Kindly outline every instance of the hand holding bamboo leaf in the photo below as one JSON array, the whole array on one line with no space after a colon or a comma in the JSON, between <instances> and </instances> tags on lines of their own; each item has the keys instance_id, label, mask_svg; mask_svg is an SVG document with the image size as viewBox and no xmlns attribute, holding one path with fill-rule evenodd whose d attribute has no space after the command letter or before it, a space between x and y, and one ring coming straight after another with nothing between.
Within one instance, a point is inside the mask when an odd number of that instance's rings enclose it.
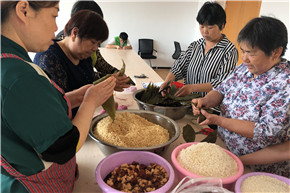
<instances>
[{"instance_id":1,"label":"hand holding bamboo leaf","mask_svg":"<svg viewBox=\"0 0 290 193\"><path fill-rule=\"evenodd\" d=\"M104 108L104 109L108 114L111 118L113 120L115 119L115 115L116 111L115 103L113 95L101 106ZM118 77L119 76L120 77L124 76L125 72L125 68L126 66L123 60L121 61L123 61L123 65L119 72L114 72L114 74L119 73ZM113 75L111 74L107 74L107 75L93 82L94 86L95 85L105 80L111 76ZM130 78L129 83L130 81L131 80L134 84L135 86L135 84ZM128 85L128 82L127 83Z\"/></svg>"},{"instance_id":2,"label":"hand holding bamboo leaf","mask_svg":"<svg viewBox=\"0 0 290 193\"><path fill-rule=\"evenodd\" d=\"M198 123L200 123L204 121L205 119L206 121L206 117L200 112L199 116L198 117ZM203 107L201 109L206 111L207 112L211 114L213 113L213 110L212 109L208 109ZM196 103L192 103L192 106L196 108L198 108Z\"/></svg>"},{"instance_id":3,"label":"hand holding bamboo leaf","mask_svg":"<svg viewBox=\"0 0 290 193\"><path fill-rule=\"evenodd\" d=\"M116 110L115 103L113 95L111 95L110 98L108 98L106 102L102 105L103 108L108 114L111 118L113 121L115 118L115 114ZM107 75L93 82L94 86L95 85L105 80L111 76L111 74L107 74Z\"/></svg>"},{"instance_id":4,"label":"hand holding bamboo leaf","mask_svg":"<svg viewBox=\"0 0 290 193\"><path fill-rule=\"evenodd\" d=\"M215 143L217 139L217 130L213 130L209 128L204 128L199 132L195 132L195 130L190 126L192 125L187 124L187 125L183 127L183 137L186 142L194 142L195 140L195 136L198 134L203 134L208 136L201 141L202 142Z\"/></svg>"}]
</instances>

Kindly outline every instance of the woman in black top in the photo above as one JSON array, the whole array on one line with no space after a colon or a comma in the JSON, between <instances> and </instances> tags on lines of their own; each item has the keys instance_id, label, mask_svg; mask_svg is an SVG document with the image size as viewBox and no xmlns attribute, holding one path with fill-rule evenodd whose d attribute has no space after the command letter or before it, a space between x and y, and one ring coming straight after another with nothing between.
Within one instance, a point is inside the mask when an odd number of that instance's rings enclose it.
<instances>
[{"instance_id":1,"label":"woman in black top","mask_svg":"<svg viewBox=\"0 0 290 193\"><path fill-rule=\"evenodd\" d=\"M53 45L51 45L47 51L35 55L34 62L44 70L50 77L54 81L66 92L72 91L88 84L92 84L95 80L99 78L93 70L91 55L98 50L99 44L106 40L108 36L108 28L105 22L98 13L88 10L82 10L73 15L72 17L66 25L64 30L65 38L59 41L55 41ZM122 84L126 84L129 78L124 75L122 78ZM78 111L76 107L73 111L73 116Z\"/></svg>"}]
</instances>

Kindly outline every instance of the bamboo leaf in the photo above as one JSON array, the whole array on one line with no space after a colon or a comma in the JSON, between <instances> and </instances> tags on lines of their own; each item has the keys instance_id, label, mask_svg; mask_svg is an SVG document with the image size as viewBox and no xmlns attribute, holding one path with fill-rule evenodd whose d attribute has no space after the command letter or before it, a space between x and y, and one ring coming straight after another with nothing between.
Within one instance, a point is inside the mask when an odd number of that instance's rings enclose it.
<instances>
[{"instance_id":1,"label":"bamboo leaf","mask_svg":"<svg viewBox=\"0 0 290 193\"><path fill-rule=\"evenodd\" d=\"M116 109L115 103L113 95L111 95L110 98L107 99L105 103L102 104L103 109L106 111L113 121L115 119L115 115ZM107 74L107 75L93 82L94 86L95 85L105 80L111 76L111 74Z\"/></svg>"},{"instance_id":2,"label":"bamboo leaf","mask_svg":"<svg viewBox=\"0 0 290 193\"><path fill-rule=\"evenodd\" d=\"M123 76L125 73L126 65L123 59L122 58L123 65L119 72L120 72L119 75L119 76ZM127 84L135 86L136 85L134 81L128 76L129 80L127 83Z\"/></svg>"},{"instance_id":3,"label":"bamboo leaf","mask_svg":"<svg viewBox=\"0 0 290 193\"><path fill-rule=\"evenodd\" d=\"M106 112L111 118L113 120L115 119L115 115L116 111L115 103L113 95L111 95L110 98L109 97L105 103L104 102L102 106Z\"/></svg>"},{"instance_id":4,"label":"bamboo leaf","mask_svg":"<svg viewBox=\"0 0 290 193\"><path fill-rule=\"evenodd\" d=\"M105 80L111 76L111 74L108 74L95 81L92 83L95 85Z\"/></svg>"},{"instance_id":5,"label":"bamboo leaf","mask_svg":"<svg viewBox=\"0 0 290 193\"><path fill-rule=\"evenodd\" d=\"M186 142L194 142L195 140L195 132L193 128L188 124L187 125L183 127L183 137Z\"/></svg>"},{"instance_id":6,"label":"bamboo leaf","mask_svg":"<svg viewBox=\"0 0 290 193\"><path fill-rule=\"evenodd\" d=\"M215 130L209 134L206 138L201 141L202 142L215 143L217 139L217 129Z\"/></svg>"},{"instance_id":7,"label":"bamboo leaf","mask_svg":"<svg viewBox=\"0 0 290 193\"><path fill-rule=\"evenodd\" d=\"M119 72L119 76L123 76L124 75L126 66L124 61L122 58L123 65Z\"/></svg>"},{"instance_id":8,"label":"bamboo leaf","mask_svg":"<svg viewBox=\"0 0 290 193\"><path fill-rule=\"evenodd\" d=\"M96 52L92 52L94 53L91 55L92 62L92 66L95 67L96 66L97 58Z\"/></svg>"}]
</instances>

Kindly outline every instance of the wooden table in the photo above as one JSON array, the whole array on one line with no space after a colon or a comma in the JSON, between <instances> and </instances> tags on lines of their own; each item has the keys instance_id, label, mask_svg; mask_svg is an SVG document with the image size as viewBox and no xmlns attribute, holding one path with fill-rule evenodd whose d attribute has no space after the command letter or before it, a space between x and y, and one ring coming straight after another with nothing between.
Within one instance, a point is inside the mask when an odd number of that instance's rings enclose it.
<instances>
[{"instance_id":1,"label":"wooden table","mask_svg":"<svg viewBox=\"0 0 290 193\"><path fill-rule=\"evenodd\" d=\"M144 62L142 58L138 56L136 52L132 50L122 50L101 48L101 53L106 60L112 65L119 69L122 67L122 58L126 64L126 69L125 73L129 76L136 82L136 86L138 89L143 88L140 82L163 82L162 78L148 65ZM97 142L93 141L89 136L81 149L77 154L77 161L79 169L79 178L76 182L73 192L76 193L98 193L102 192L95 180L95 171L98 164L105 156L102 152L98 146ZM128 109L138 109L138 105L133 98L131 92L125 92L115 92L115 101L119 103L119 105L128 105ZM196 124L195 118L190 112L182 119L176 121L180 127L181 131L184 126L189 123L193 126L196 131L200 131L202 127ZM182 136L182 132L181 133L180 137L168 147L167 151L160 155L171 163L171 158L170 160L171 153L175 147L185 142ZM133 79L134 75L139 75L144 74L150 78L144 79ZM201 141L206 135L196 135L196 141ZM218 138L216 144L220 145L221 147L225 147L225 144ZM100 112L101 108L97 108L96 111L96 115ZM173 188L177 185L178 181L176 179L175 182L172 188Z\"/></svg>"},{"instance_id":2,"label":"wooden table","mask_svg":"<svg viewBox=\"0 0 290 193\"><path fill-rule=\"evenodd\" d=\"M133 50L122 50L114 49L100 48L101 53L105 60L116 68L121 69L123 64L121 59L123 59L126 65L125 75L126 73L126 75L131 77L135 82L138 89L139 89L143 88L141 84L141 82L163 82L163 80L146 62ZM149 78L134 78L135 75L140 75L143 74L147 76Z\"/></svg>"}]
</instances>

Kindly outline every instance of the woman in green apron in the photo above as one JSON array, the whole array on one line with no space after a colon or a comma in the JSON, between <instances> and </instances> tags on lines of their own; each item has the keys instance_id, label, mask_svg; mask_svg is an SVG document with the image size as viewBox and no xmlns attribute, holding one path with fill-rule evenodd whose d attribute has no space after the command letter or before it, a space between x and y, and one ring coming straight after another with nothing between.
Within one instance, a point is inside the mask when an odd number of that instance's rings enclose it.
<instances>
[{"instance_id":1,"label":"woman in green apron","mask_svg":"<svg viewBox=\"0 0 290 193\"><path fill-rule=\"evenodd\" d=\"M95 109L106 101L112 95L115 84L115 78L110 78L96 86L88 85L66 94L53 82L47 76L39 67L32 63L27 52L38 52L45 51L53 41L55 37L54 33L57 29L55 20L58 15L59 7L59 2L55 1L1 1L1 117L1 192L72 192L77 173L75 155L85 142ZM80 105L79 110L73 120L70 120L71 108Z\"/></svg>"}]
</instances>

